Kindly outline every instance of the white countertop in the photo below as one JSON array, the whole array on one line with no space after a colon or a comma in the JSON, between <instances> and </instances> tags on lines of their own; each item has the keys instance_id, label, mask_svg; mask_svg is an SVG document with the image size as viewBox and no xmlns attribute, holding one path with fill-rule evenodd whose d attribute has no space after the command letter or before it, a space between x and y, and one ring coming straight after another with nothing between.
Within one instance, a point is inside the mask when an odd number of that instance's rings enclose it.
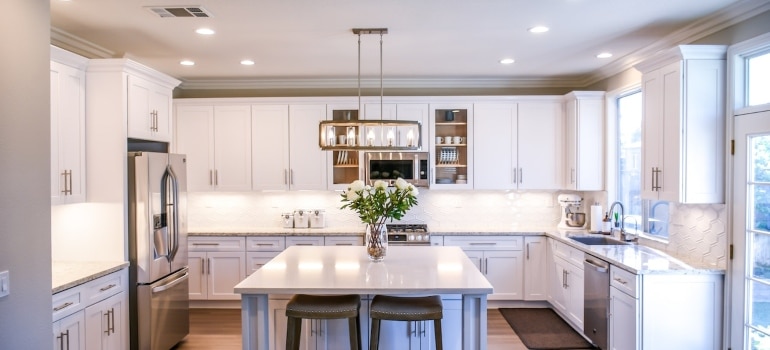
<instances>
[{"instance_id":1,"label":"white countertop","mask_svg":"<svg viewBox=\"0 0 770 350\"><path fill-rule=\"evenodd\" d=\"M54 261L52 264L52 295L62 291L98 278L119 270L129 266L129 262L123 261L100 261L84 262L62 261Z\"/></svg>"},{"instance_id":2,"label":"white countertop","mask_svg":"<svg viewBox=\"0 0 770 350\"><path fill-rule=\"evenodd\" d=\"M416 247L394 246L389 247L387 255L382 262L369 262L364 246L293 246L288 248L264 266L235 286L235 292L242 294L294 294L298 293L321 294L404 294L422 293L441 294L490 294L493 290L492 286L473 264L459 247L446 247L426 246Z\"/></svg>"}]
</instances>

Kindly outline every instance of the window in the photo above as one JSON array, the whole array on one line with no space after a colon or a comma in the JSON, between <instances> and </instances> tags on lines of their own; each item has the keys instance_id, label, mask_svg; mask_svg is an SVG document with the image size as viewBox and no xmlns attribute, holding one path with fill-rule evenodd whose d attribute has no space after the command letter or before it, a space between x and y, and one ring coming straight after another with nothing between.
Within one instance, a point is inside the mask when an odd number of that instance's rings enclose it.
<instances>
[{"instance_id":1,"label":"window","mask_svg":"<svg viewBox=\"0 0 770 350\"><path fill-rule=\"evenodd\" d=\"M747 88L748 106L755 106L770 103L770 79L767 78L770 77L770 52L764 52L764 53L747 57L746 60Z\"/></svg>"},{"instance_id":2,"label":"window","mask_svg":"<svg viewBox=\"0 0 770 350\"><path fill-rule=\"evenodd\" d=\"M642 94L639 89L630 93L617 97L617 138L618 142L617 147L618 152L617 167L617 201L624 204L625 226L626 230L633 231L640 233L644 232L651 236L668 239L668 226L669 206L668 202L662 201L642 200L641 195L641 179L642 159L641 155L642 125Z\"/></svg>"}]
</instances>

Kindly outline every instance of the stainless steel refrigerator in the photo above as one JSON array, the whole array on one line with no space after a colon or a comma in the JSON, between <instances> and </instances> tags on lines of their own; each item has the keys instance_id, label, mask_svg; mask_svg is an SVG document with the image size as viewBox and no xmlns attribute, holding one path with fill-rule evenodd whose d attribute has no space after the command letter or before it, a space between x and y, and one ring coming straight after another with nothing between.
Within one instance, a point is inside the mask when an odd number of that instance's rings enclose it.
<instances>
[{"instance_id":1,"label":"stainless steel refrigerator","mask_svg":"<svg viewBox=\"0 0 770 350\"><path fill-rule=\"evenodd\" d=\"M184 155L148 152L129 152L128 157L128 197L130 276L130 317L131 349L150 350L168 350L189 334L189 301L186 208L186 159Z\"/></svg>"}]
</instances>

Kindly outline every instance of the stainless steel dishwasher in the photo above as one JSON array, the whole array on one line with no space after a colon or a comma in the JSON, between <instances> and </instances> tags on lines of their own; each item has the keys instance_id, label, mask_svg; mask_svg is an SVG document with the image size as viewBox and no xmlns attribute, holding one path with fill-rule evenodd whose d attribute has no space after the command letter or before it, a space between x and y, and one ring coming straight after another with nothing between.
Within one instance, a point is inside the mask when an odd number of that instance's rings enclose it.
<instances>
[{"instance_id":1,"label":"stainless steel dishwasher","mask_svg":"<svg viewBox=\"0 0 770 350\"><path fill-rule=\"evenodd\" d=\"M609 264L607 262L586 253L584 263L584 335L588 338L598 347L604 350L608 349L608 329L609 325L608 318L609 297L610 289Z\"/></svg>"}]
</instances>

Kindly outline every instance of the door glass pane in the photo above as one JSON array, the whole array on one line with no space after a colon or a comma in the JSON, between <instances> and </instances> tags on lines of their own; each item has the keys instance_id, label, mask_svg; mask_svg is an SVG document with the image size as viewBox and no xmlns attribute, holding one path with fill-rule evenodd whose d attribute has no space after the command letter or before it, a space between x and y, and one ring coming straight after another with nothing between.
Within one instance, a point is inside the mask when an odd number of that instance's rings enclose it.
<instances>
[{"instance_id":1,"label":"door glass pane","mask_svg":"<svg viewBox=\"0 0 770 350\"><path fill-rule=\"evenodd\" d=\"M751 298L749 325L754 329L752 333L752 348L761 349L770 349L770 336L767 335L770 333L770 288L767 284L756 281L751 281L750 292L753 298ZM755 344L764 344L756 348Z\"/></svg>"},{"instance_id":2,"label":"door glass pane","mask_svg":"<svg viewBox=\"0 0 770 350\"><path fill-rule=\"evenodd\" d=\"M755 184L752 191L754 202L752 217L753 226L752 229L770 232L770 185L759 185Z\"/></svg>"},{"instance_id":3,"label":"door glass pane","mask_svg":"<svg viewBox=\"0 0 770 350\"><path fill-rule=\"evenodd\" d=\"M747 59L748 105L752 106L770 103L770 79L766 79L770 74L770 53L765 53L760 55L751 57Z\"/></svg>"}]
</instances>

